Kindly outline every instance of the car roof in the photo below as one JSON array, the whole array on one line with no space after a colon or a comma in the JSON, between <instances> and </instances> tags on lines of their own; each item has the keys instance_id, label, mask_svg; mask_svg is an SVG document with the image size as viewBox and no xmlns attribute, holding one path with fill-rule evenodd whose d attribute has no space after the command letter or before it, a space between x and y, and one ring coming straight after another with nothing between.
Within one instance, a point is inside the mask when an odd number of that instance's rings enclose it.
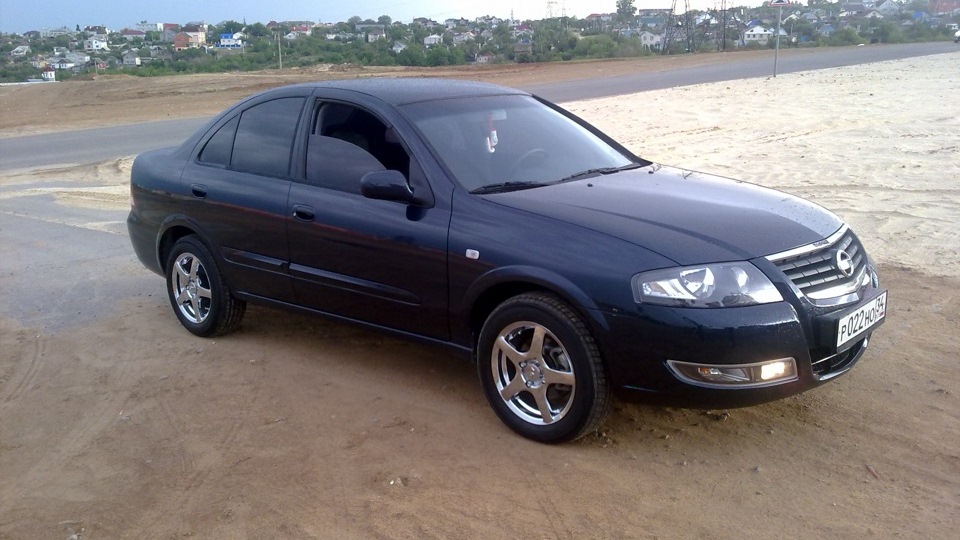
<instances>
[{"instance_id":1,"label":"car roof","mask_svg":"<svg viewBox=\"0 0 960 540\"><path fill-rule=\"evenodd\" d=\"M412 103L464 97L477 97L499 95L528 95L526 92L498 85L474 81L432 78L368 78L360 79L321 81L312 83L306 83L305 86L320 88L333 88L364 93L396 106Z\"/></svg>"}]
</instances>

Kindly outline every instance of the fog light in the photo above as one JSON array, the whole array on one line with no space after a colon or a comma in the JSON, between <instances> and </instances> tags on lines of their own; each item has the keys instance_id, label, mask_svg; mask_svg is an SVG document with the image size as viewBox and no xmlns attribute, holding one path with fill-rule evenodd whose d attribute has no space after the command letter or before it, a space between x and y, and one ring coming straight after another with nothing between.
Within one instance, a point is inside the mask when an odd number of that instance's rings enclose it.
<instances>
[{"instance_id":1,"label":"fog light","mask_svg":"<svg viewBox=\"0 0 960 540\"><path fill-rule=\"evenodd\" d=\"M760 378L765 381L774 380L772 379L782 378L787 371L789 364L784 361L778 361L762 365L760 371Z\"/></svg>"},{"instance_id":2,"label":"fog light","mask_svg":"<svg viewBox=\"0 0 960 540\"><path fill-rule=\"evenodd\" d=\"M789 382L798 379L795 358L785 358L749 364L727 365L717 365L697 364L672 360L666 361L673 374L685 382L699 386L718 388L745 388L767 386Z\"/></svg>"}]
</instances>

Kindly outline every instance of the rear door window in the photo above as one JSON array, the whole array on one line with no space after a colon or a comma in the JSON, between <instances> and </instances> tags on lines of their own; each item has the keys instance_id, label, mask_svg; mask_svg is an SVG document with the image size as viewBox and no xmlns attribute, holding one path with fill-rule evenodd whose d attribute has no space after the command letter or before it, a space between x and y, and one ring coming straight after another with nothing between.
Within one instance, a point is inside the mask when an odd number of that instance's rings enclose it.
<instances>
[{"instance_id":1,"label":"rear door window","mask_svg":"<svg viewBox=\"0 0 960 540\"><path fill-rule=\"evenodd\" d=\"M284 177L289 176L291 157L298 123L305 98L299 97L277 99L256 105L244 111L241 115L234 142L230 168L262 175Z\"/></svg>"}]
</instances>

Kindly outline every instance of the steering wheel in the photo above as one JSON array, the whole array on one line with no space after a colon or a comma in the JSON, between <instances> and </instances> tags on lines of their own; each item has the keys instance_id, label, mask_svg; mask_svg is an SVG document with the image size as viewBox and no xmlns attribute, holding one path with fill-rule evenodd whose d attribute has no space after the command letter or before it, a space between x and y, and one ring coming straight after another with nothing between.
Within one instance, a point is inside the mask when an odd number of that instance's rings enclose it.
<instances>
[{"instance_id":1,"label":"steering wheel","mask_svg":"<svg viewBox=\"0 0 960 540\"><path fill-rule=\"evenodd\" d=\"M545 150L541 148L534 148L527 151L514 160L508 170L508 178L515 179L516 173L525 168L540 165L548 159L549 153Z\"/></svg>"}]
</instances>

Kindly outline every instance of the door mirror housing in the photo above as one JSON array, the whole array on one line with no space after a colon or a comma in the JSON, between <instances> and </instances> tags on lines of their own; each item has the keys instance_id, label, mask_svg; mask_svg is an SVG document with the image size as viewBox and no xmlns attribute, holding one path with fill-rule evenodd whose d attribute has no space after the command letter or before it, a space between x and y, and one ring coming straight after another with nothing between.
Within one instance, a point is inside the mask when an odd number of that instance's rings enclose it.
<instances>
[{"instance_id":1,"label":"door mirror housing","mask_svg":"<svg viewBox=\"0 0 960 540\"><path fill-rule=\"evenodd\" d=\"M361 179L361 192L363 196L372 199L400 202L408 204L417 204L421 202L410 188L405 177L401 172L394 170L382 170L365 173Z\"/></svg>"}]
</instances>

